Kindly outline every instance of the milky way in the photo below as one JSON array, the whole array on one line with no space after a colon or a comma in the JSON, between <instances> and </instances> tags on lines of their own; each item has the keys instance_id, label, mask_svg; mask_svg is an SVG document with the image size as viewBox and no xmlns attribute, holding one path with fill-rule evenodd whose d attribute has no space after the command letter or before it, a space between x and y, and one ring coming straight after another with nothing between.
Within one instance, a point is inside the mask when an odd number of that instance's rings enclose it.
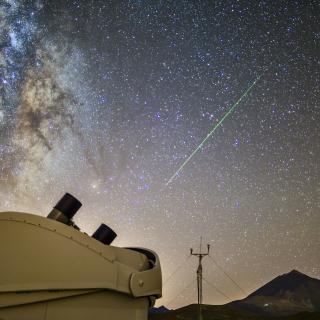
<instances>
[{"instance_id":1,"label":"milky way","mask_svg":"<svg viewBox=\"0 0 320 320\"><path fill-rule=\"evenodd\" d=\"M211 246L212 257L246 292L250 292L277 275L295 269L320 278L319 260L320 196L319 172L320 144L320 62L320 11L318 1L157 1L153 0L37 1L0 0L0 210L16 210L45 215L65 192L73 193L84 205L74 219L85 232L92 233L101 222L108 224L119 234L115 245L148 247L159 253L165 281L179 264L186 263L165 285L163 303L171 308L196 301L194 286L185 287L195 276L195 261L187 258L190 246L198 248L200 235ZM166 187L166 183L252 82L262 73L262 78L242 103L207 141L179 175ZM245 294L209 260L204 259L204 277L232 299L240 299ZM204 303L225 303L228 299L204 283Z\"/></svg>"}]
</instances>

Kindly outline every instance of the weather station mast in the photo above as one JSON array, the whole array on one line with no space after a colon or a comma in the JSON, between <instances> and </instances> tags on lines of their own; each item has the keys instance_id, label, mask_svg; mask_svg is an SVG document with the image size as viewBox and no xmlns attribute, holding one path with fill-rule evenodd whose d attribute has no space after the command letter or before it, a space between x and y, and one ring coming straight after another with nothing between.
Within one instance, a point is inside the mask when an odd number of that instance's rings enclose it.
<instances>
[{"instance_id":1,"label":"weather station mast","mask_svg":"<svg viewBox=\"0 0 320 320\"><path fill-rule=\"evenodd\" d=\"M190 250L190 254L193 256L196 256L198 259L197 278L197 288L198 304L201 305L203 301L202 282L203 284L203 273L202 260L204 257L209 255L210 247L209 243L208 245L207 243L207 252L205 253L202 252L202 238L201 236L200 243L200 251L197 253L194 252L192 247Z\"/></svg>"}]
</instances>

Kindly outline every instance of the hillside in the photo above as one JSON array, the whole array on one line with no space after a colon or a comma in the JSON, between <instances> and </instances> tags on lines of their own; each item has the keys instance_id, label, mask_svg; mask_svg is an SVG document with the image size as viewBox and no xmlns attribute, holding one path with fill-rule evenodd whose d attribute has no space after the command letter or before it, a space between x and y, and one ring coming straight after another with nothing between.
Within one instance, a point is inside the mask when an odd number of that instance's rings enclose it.
<instances>
[{"instance_id":1,"label":"hillside","mask_svg":"<svg viewBox=\"0 0 320 320\"><path fill-rule=\"evenodd\" d=\"M201 310L202 320L270 320L270 317L261 315L256 315L247 311L238 309L227 305L221 306L205 305L201 305ZM167 312L168 313L150 315L149 320L195 320L199 319L199 307L196 303L188 306ZM320 320L320 312L315 313L302 313L294 315L289 316L277 317L277 320Z\"/></svg>"},{"instance_id":2,"label":"hillside","mask_svg":"<svg viewBox=\"0 0 320 320\"><path fill-rule=\"evenodd\" d=\"M296 270L290 272L277 277L266 284L251 294L245 299L237 301L231 303L232 306L260 314L275 315L275 316L295 314L301 312L311 312L320 311L320 280L308 276Z\"/></svg>"},{"instance_id":3,"label":"hillside","mask_svg":"<svg viewBox=\"0 0 320 320\"><path fill-rule=\"evenodd\" d=\"M160 314L151 314L149 320L194 320L198 319L207 320L266 320L272 318L282 320L320 320L320 280L308 276L296 270L292 270L291 272L278 276L254 292L244 299L232 302L228 304L220 306L210 305L202 305L192 304L188 306Z\"/></svg>"}]
</instances>

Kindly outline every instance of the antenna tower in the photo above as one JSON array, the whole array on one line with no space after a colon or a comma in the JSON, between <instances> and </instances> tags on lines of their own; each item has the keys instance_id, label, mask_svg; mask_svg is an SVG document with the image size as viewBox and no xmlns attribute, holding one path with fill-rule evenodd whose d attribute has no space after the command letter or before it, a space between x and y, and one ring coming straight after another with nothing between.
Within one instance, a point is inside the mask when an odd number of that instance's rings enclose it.
<instances>
[{"instance_id":1,"label":"antenna tower","mask_svg":"<svg viewBox=\"0 0 320 320\"><path fill-rule=\"evenodd\" d=\"M202 252L202 236L200 239L200 249L198 253L195 253L191 247L190 252L190 253L192 256L196 256L198 259L197 278L197 288L198 300L198 304L201 305L203 301L202 285L203 279L202 270L203 272L202 264L202 260L204 257L209 255L210 247L209 243L208 245L207 243L207 252L205 253Z\"/></svg>"}]
</instances>

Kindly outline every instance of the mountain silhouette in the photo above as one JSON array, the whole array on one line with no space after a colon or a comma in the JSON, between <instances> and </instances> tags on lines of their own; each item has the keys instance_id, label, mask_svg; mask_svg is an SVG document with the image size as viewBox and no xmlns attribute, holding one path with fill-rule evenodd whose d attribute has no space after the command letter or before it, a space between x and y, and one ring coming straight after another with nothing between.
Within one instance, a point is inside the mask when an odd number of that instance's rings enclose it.
<instances>
[{"instance_id":1,"label":"mountain silhouette","mask_svg":"<svg viewBox=\"0 0 320 320\"><path fill-rule=\"evenodd\" d=\"M161 313L150 313L149 320L193 320L201 318L204 320L268 320L276 319L283 320L320 320L320 280L308 276L296 270L292 270L291 272L278 276L263 286L252 293L246 298L223 305L202 305L192 304L175 310L171 310Z\"/></svg>"},{"instance_id":2,"label":"mountain silhouette","mask_svg":"<svg viewBox=\"0 0 320 320\"><path fill-rule=\"evenodd\" d=\"M245 309L252 312L260 314L279 315L288 315L300 312L311 312L320 311L320 280L308 276L296 270L292 270L292 271L277 277L249 295L247 298L230 303L230 305L241 309Z\"/></svg>"},{"instance_id":3,"label":"mountain silhouette","mask_svg":"<svg viewBox=\"0 0 320 320\"><path fill-rule=\"evenodd\" d=\"M165 307L166 306L161 306L159 307L154 307L149 310L149 313L152 314L160 314L165 313L170 311L171 310Z\"/></svg>"}]
</instances>

